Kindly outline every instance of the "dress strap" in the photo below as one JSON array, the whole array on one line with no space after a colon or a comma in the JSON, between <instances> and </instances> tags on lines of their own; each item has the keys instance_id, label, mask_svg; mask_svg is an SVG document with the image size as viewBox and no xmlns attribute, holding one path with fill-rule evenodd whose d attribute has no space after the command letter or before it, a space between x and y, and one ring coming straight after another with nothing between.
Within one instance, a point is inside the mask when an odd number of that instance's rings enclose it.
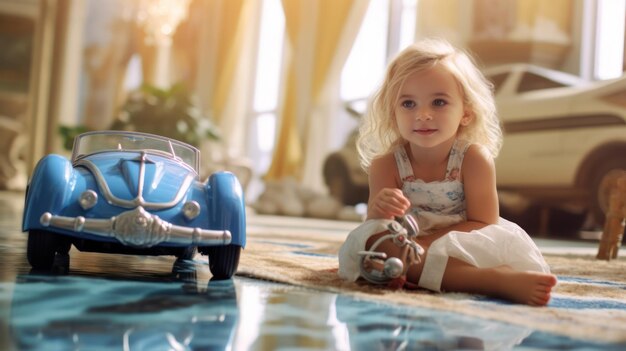
<instances>
[{"instance_id":1,"label":"dress strap","mask_svg":"<svg viewBox=\"0 0 626 351\"><path fill-rule=\"evenodd\" d=\"M415 181L415 177L413 171L412 166L409 159L404 145L400 145L396 150L394 154L400 178L402 182L409 181Z\"/></svg>"},{"instance_id":2,"label":"dress strap","mask_svg":"<svg viewBox=\"0 0 626 351\"><path fill-rule=\"evenodd\" d=\"M447 166L446 171L446 180L460 180L460 172L464 157L465 153L470 145L469 141L456 139L451 149Z\"/></svg>"}]
</instances>

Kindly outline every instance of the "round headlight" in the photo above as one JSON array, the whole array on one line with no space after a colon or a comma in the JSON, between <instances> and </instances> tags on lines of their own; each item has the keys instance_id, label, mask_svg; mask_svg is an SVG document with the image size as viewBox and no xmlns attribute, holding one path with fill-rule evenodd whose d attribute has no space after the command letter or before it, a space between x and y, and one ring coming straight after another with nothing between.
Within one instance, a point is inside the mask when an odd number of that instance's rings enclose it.
<instances>
[{"instance_id":1,"label":"round headlight","mask_svg":"<svg viewBox=\"0 0 626 351\"><path fill-rule=\"evenodd\" d=\"M79 198L79 203L81 207L85 210L87 210L95 206L97 202L98 196L96 192L92 190L87 190L82 193L81 194Z\"/></svg>"},{"instance_id":2,"label":"round headlight","mask_svg":"<svg viewBox=\"0 0 626 351\"><path fill-rule=\"evenodd\" d=\"M197 217L200 213L200 206L198 202L194 201L189 201L184 204L182 210L185 217L189 220L191 220Z\"/></svg>"}]
</instances>

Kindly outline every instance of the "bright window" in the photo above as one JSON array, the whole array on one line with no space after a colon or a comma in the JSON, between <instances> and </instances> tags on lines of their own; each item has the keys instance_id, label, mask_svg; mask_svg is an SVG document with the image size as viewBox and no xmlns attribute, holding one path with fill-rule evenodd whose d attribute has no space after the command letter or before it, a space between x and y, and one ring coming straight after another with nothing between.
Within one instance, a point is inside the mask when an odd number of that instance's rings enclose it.
<instances>
[{"instance_id":1,"label":"bright window","mask_svg":"<svg viewBox=\"0 0 626 351\"><path fill-rule=\"evenodd\" d=\"M598 6L596 46L595 76L599 79L606 79L617 78L623 74L624 49L625 20L626 16L626 0L598 0Z\"/></svg>"},{"instance_id":2,"label":"bright window","mask_svg":"<svg viewBox=\"0 0 626 351\"><path fill-rule=\"evenodd\" d=\"M344 102L367 99L382 80L387 61L396 52L388 52L388 41L393 40L400 45L400 50L414 41L416 10L417 0L371 0L353 47L341 74L340 99ZM248 154L253 161L256 174L264 174L270 166L277 130L280 125L277 119L277 115L283 60L283 53L285 34L285 22L281 0L263 0L260 24L257 69L249 135ZM358 121L348 116L342 106L343 115L333 129L333 133L340 139L351 132ZM389 26L390 8L392 4L401 7L400 26ZM390 34L389 28L395 28Z\"/></svg>"},{"instance_id":3,"label":"bright window","mask_svg":"<svg viewBox=\"0 0 626 351\"><path fill-rule=\"evenodd\" d=\"M366 101L382 82L388 61L396 55L398 51L403 49L415 41L415 32L417 0L379 0L371 1L364 18L359 32L342 72L340 86L340 98L345 106L349 106L350 112L342 108L338 117L334 120L332 148L341 148L359 123L354 113L359 114L365 113ZM400 23L390 23L392 17Z\"/></svg>"},{"instance_id":4,"label":"bright window","mask_svg":"<svg viewBox=\"0 0 626 351\"><path fill-rule=\"evenodd\" d=\"M264 0L262 6L259 39L259 44L253 106L253 120L249 129L250 140L248 153L253 161L253 167L257 173L262 174L266 172L270 165L275 139L277 124L277 109L282 62L285 30L285 21L281 0Z\"/></svg>"},{"instance_id":5,"label":"bright window","mask_svg":"<svg viewBox=\"0 0 626 351\"><path fill-rule=\"evenodd\" d=\"M411 44L415 41L417 9L417 4L418 0L402 0L402 9L400 29L399 38L399 49L401 50L405 48Z\"/></svg>"},{"instance_id":6,"label":"bright window","mask_svg":"<svg viewBox=\"0 0 626 351\"><path fill-rule=\"evenodd\" d=\"M284 43L285 21L280 0L264 0L263 3L261 17L261 24L259 40L259 52L257 62L257 71L253 109L258 112L275 110L277 106L279 87L280 75L282 63L282 54Z\"/></svg>"},{"instance_id":7,"label":"bright window","mask_svg":"<svg viewBox=\"0 0 626 351\"><path fill-rule=\"evenodd\" d=\"M369 96L379 83L382 78L385 68L387 52L386 53L389 12L389 5L388 1L382 1L371 1L353 47L342 71L340 96L342 100L351 100L363 98Z\"/></svg>"},{"instance_id":8,"label":"bright window","mask_svg":"<svg viewBox=\"0 0 626 351\"><path fill-rule=\"evenodd\" d=\"M342 72L340 98L345 101L368 98L381 82L385 71L388 59L397 53L388 50L401 50L415 41L415 34L417 0L378 0L371 1L362 24L361 28ZM401 9L399 26L391 26L389 22L391 3L397 4ZM388 44L390 40L399 44L399 48L389 48ZM390 28L396 28L396 32L390 32Z\"/></svg>"}]
</instances>

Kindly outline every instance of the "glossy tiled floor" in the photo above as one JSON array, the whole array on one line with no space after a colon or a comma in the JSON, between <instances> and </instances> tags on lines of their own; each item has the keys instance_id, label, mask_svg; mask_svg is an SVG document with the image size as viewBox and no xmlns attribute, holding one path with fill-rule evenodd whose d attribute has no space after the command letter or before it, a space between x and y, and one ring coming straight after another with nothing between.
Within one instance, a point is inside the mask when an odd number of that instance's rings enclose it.
<instances>
[{"instance_id":1,"label":"glossy tiled floor","mask_svg":"<svg viewBox=\"0 0 626 351\"><path fill-rule=\"evenodd\" d=\"M21 208L21 194L0 192L0 350L288 350L544 350L557 349L580 350L619 350L617 346L590 343L548 334L521 327L444 312L403 307L357 300L351 297L237 277L226 281L211 281L204 259L198 256L195 261L177 262L168 257L142 257L83 253L72 250L69 271L53 275L44 275L31 272L25 257L25 234L20 232ZM552 243L555 250L562 249ZM584 244L577 249L585 250Z\"/></svg>"}]
</instances>

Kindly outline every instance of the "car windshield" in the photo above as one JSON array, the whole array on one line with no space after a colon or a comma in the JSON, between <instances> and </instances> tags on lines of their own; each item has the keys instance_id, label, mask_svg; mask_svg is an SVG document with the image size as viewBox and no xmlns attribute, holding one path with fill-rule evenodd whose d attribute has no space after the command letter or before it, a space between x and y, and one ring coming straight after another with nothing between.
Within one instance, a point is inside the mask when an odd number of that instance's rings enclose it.
<instances>
[{"instance_id":1,"label":"car windshield","mask_svg":"<svg viewBox=\"0 0 626 351\"><path fill-rule=\"evenodd\" d=\"M72 162L85 156L96 153L108 151L142 151L172 158L183 162L197 172L199 165L199 151L195 148L189 145L169 138L148 134L135 132L113 131L101 131L99 132L90 132L79 135L74 142L72 157Z\"/></svg>"}]
</instances>

